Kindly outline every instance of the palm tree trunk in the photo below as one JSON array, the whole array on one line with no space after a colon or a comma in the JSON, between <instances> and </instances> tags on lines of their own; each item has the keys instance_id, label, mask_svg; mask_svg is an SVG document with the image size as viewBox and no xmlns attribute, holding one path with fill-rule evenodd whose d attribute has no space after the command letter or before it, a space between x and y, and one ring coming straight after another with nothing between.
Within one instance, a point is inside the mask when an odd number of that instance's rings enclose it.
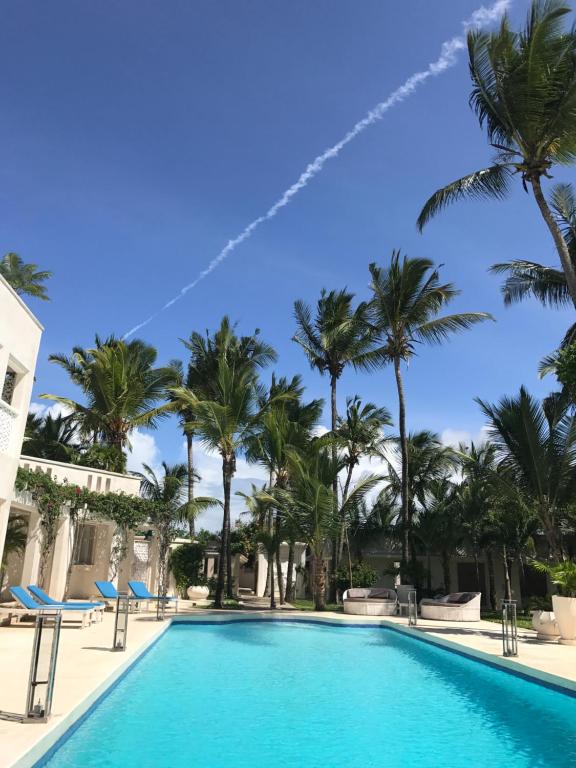
<instances>
[{"instance_id":1,"label":"palm tree trunk","mask_svg":"<svg viewBox=\"0 0 576 768\"><path fill-rule=\"evenodd\" d=\"M315 609L317 611L324 611L326 604L326 582L323 557L314 555L314 569L315 589L314 593Z\"/></svg>"},{"instance_id":2,"label":"palm tree trunk","mask_svg":"<svg viewBox=\"0 0 576 768\"><path fill-rule=\"evenodd\" d=\"M338 541L335 537L332 541L332 552L330 572L330 581L329 585L330 599L334 602L336 598L336 572L338 568ZM337 429L337 374L331 374L330 384L331 390L331 428L333 432ZM339 508L338 499L338 476L335 472L332 484L332 488L334 497L335 510L337 514ZM337 449L336 445L332 445L332 460L335 467L337 460Z\"/></svg>"},{"instance_id":3,"label":"palm tree trunk","mask_svg":"<svg viewBox=\"0 0 576 768\"><path fill-rule=\"evenodd\" d=\"M558 252L570 295L575 306L576 306L576 270L571 258L568 247L560 229L549 207L541 187L541 180L539 175L535 175L529 179L531 184L536 202L551 234Z\"/></svg>"},{"instance_id":4,"label":"palm tree trunk","mask_svg":"<svg viewBox=\"0 0 576 768\"><path fill-rule=\"evenodd\" d=\"M285 603L284 581L281 567L280 544L276 548L275 555L277 576L278 590L279 602L281 605Z\"/></svg>"},{"instance_id":5,"label":"palm tree trunk","mask_svg":"<svg viewBox=\"0 0 576 768\"><path fill-rule=\"evenodd\" d=\"M442 550L442 563L443 573L444 587L446 594L451 594L451 582L450 555L448 550Z\"/></svg>"},{"instance_id":6,"label":"palm tree trunk","mask_svg":"<svg viewBox=\"0 0 576 768\"><path fill-rule=\"evenodd\" d=\"M410 518L408 492L409 483L408 468L408 445L406 431L406 419L404 390L400 365L400 358L394 357L394 368L398 393L399 413L399 426L401 450L401 521L403 530L402 533L402 562L405 569L409 557L410 545L409 538Z\"/></svg>"},{"instance_id":7,"label":"palm tree trunk","mask_svg":"<svg viewBox=\"0 0 576 768\"><path fill-rule=\"evenodd\" d=\"M274 571L274 553L269 550L267 554L269 563L270 585L270 608L275 610L276 606L275 594Z\"/></svg>"},{"instance_id":8,"label":"palm tree trunk","mask_svg":"<svg viewBox=\"0 0 576 768\"><path fill-rule=\"evenodd\" d=\"M504 568L505 582L505 600L512 600L512 593L509 568L508 555L506 545L502 545L502 552Z\"/></svg>"},{"instance_id":9,"label":"palm tree trunk","mask_svg":"<svg viewBox=\"0 0 576 768\"><path fill-rule=\"evenodd\" d=\"M493 611L497 609L495 578L495 574L494 559L492 550L489 546L485 551L488 571L489 583L489 599L490 607Z\"/></svg>"},{"instance_id":10,"label":"palm tree trunk","mask_svg":"<svg viewBox=\"0 0 576 768\"><path fill-rule=\"evenodd\" d=\"M188 487L188 500L190 507L194 497L194 487L193 444L193 432L187 430L186 434L187 450ZM189 510L188 522L189 528L189 535L191 540L193 540L195 536L195 521L190 508Z\"/></svg>"},{"instance_id":11,"label":"palm tree trunk","mask_svg":"<svg viewBox=\"0 0 576 768\"><path fill-rule=\"evenodd\" d=\"M344 544L346 536L346 521L343 517L341 524L338 555L338 566L342 561ZM342 496L342 505L346 501L348 494L354 467L352 463L348 468Z\"/></svg>"},{"instance_id":12,"label":"palm tree trunk","mask_svg":"<svg viewBox=\"0 0 576 768\"><path fill-rule=\"evenodd\" d=\"M285 599L286 603L290 603L294 600L293 587L294 587L293 580L293 575L295 552L295 547L294 542L290 541L289 544L287 564L287 570L285 592Z\"/></svg>"},{"instance_id":13,"label":"palm tree trunk","mask_svg":"<svg viewBox=\"0 0 576 768\"><path fill-rule=\"evenodd\" d=\"M227 568L229 548L230 508L230 499L232 472L232 464L230 459L224 456L222 465L224 506L220 551L215 599L215 608L221 608L225 587L225 580Z\"/></svg>"}]
</instances>

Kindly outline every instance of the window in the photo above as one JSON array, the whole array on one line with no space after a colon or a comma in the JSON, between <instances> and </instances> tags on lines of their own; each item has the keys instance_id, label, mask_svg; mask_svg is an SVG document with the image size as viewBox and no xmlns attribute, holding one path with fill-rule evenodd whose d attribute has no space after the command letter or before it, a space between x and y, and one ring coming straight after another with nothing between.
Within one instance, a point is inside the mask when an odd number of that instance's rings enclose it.
<instances>
[{"instance_id":1,"label":"window","mask_svg":"<svg viewBox=\"0 0 576 768\"><path fill-rule=\"evenodd\" d=\"M74 565L94 565L94 557L96 537L96 526L91 524L84 524L80 523L78 527L74 561Z\"/></svg>"},{"instance_id":2,"label":"window","mask_svg":"<svg viewBox=\"0 0 576 768\"><path fill-rule=\"evenodd\" d=\"M12 402L16 384L17 374L12 368L8 367L5 375L2 392L2 400L11 406Z\"/></svg>"}]
</instances>

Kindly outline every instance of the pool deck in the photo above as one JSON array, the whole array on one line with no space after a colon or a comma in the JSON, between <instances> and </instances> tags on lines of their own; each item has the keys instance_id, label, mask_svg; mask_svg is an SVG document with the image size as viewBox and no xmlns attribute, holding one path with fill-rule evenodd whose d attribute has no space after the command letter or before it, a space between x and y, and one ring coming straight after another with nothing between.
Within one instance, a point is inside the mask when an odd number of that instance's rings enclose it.
<instances>
[{"instance_id":1,"label":"pool deck","mask_svg":"<svg viewBox=\"0 0 576 768\"><path fill-rule=\"evenodd\" d=\"M27 768L33 765L50 745L87 709L126 668L169 627L170 621L157 622L153 614L133 614L130 618L126 652L111 652L114 618L113 613L106 613L103 621L83 630L67 626L62 629L51 720L45 724L24 724L0 719L0 768ZM185 603L176 620L204 619L223 621L248 619L301 619L354 624L387 625L403 632L496 664L516 672L532 675L550 684L562 686L576 692L576 647L538 642L534 632L519 629L519 656L515 659L503 659L500 625L488 622L460 623L419 620L417 627L408 628L406 617L366 617L327 612L320 614L307 611L255 611L259 606L255 604L251 610L212 611L195 608ZM0 627L0 711L23 713L28 679L33 630L28 624Z\"/></svg>"}]
</instances>

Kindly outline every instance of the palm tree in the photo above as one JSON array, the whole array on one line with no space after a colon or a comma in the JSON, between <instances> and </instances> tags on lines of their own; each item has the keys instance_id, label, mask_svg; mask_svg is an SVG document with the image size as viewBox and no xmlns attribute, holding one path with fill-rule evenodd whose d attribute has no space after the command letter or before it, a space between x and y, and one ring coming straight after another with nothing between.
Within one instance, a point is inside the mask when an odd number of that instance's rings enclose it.
<instances>
[{"instance_id":1,"label":"palm tree","mask_svg":"<svg viewBox=\"0 0 576 768\"><path fill-rule=\"evenodd\" d=\"M251 337L236 337L228 321L225 317L218 331L212 339L208 338L206 346L209 353L206 358L207 363L214 366L208 391L199 393L185 388L173 388L172 393L179 401L192 408L195 416L195 428L205 446L210 450L218 452L222 459L223 494L224 500L221 545L215 603L215 607L221 607L225 584L228 598L233 598L233 592L230 541L230 505L231 485L236 469L237 453L245 450L256 431L260 420L272 401L258 402L261 393L257 380L257 369L275 357L274 349L256 339L256 333Z\"/></svg>"},{"instance_id":2,"label":"palm tree","mask_svg":"<svg viewBox=\"0 0 576 768\"><path fill-rule=\"evenodd\" d=\"M440 283L439 273L430 260L401 257L400 251L394 249L389 267L382 268L370 263L372 300L370 306L372 323L378 337L379 349L373 354L372 359L393 363L398 394L402 484L401 495L401 521L404 533L402 545L402 559L405 566L409 553L409 530L410 520L409 495L408 440L406 430L406 408L401 366L402 362L407 363L415 353L416 343L440 344L452 334L467 329L480 322L493 318L489 314L480 312L452 314L438 317L439 312L460 293L451 283Z\"/></svg>"},{"instance_id":3,"label":"palm tree","mask_svg":"<svg viewBox=\"0 0 576 768\"><path fill-rule=\"evenodd\" d=\"M27 419L26 427L22 451L25 455L57 461L70 462L73 454L80 447L76 428L70 417L60 414L53 416L48 412L44 417L29 413Z\"/></svg>"},{"instance_id":4,"label":"palm tree","mask_svg":"<svg viewBox=\"0 0 576 768\"><path fill-rule=\"evenodd\" d=\"M559 520L573 500L576 489L576 416L565 409L555 407L551 401L540 403L522 387L517 397L505 397L496 405L486 403L480 399L476 400L488 421L490 439L494 445L499 466L498 478L501 492L508 495L515 504L520 502L528 513L535 511L546 536L551 558L558 562L562 556L561 542L559 538Z\"/></svg>"},{"instance_id":5,"label":"palm tree","mask_svg":"<svg viewBox=\"0 0 576 768\"><path fill-rule=\"evenodd\" d=\"M288 489L275 489L273 497L279 506L282 516L293 524L300 539L308 545L312 555L314 575L314 593L315 609L321 611L325 609L326 598L325 552L327 543L338 531L342 515L346 515L365 498L382 478L375 475L366 475L360 478L339 511L336 507L333 490L333 479L341 468L341 462L334 463L331 451L325 447L322 441L315 440L310 443L305 450L291 452L289 460L290 470L290 485Z\"/></svg>"},{"instance_id":6,"label":"palm tree","mask_svg":"<svg viewBox=\"0 0 576 768\"><path fill-rule=\"evenodd\" d=\"M61 403L70 409L73 422L77 424L82 435L90 436L95 444L99 439L116 451L117 458L117 471L123 471L125 464L124 450L129 447L129 438L132 431L138 427L154 428L160 418L166 415L169 404L162 401L167 397L167 388L174 384L176 372L170 367L154 367L157 355L156 349L140 340L125 341L111 337L102 342L97 336L94 348L85 350L76 346L71 357L63 355L52 355L48 358L62 367L82 390L85 398L85 404L68 398L47 394L41 396Z\"/></svg>"},{"instance_id":7,"label":"palm tree","mask_svg":"<svg viewBox=\"0 0 576 768\"><path fill-rule=\"evenodd\" d=\"M361 458L383 458L386 440L383 435L384 428L392 425L390 413L386 408L380 408L369 402L364 404L360 397L357 395L346 400L346 414L344 418L338 418L336 431L333 435L337 445L343 452L343 460L346 474L342 491L342 500L345 501L348 495L354 471L359 465ZM347 521L343 519L340 534L336 562L336 569L340 566L347 529Z\"/></svg>"},{"instance_id":8,"label":"palm tree","mask_svg":"<svg viewBox=\"0 0 576 768\"><path fill-rule=\"evenodd\" d=\"M371 331L367 321L367 306L364 302L353 308L354 295L345 290L327 292L323 290L317 303L315 318L310 307L301 300L295 302L294 310L297 327L293 340L301 346L312 368L317 369L321 375L328 374L330 381L331 429L333 433L337 427L337 383L346 367L364 368L370 365L370 353L373 345ZM333 482L333 492L334 504L338 504L338 479L335 475ZM336 558L336 542L333 542L332 575L335 576ZM332 593L335 594L335 582L333 577L331 584ZM336 457L336 445L332 449L334 461Z\"/></svg>"},{"instance_id":9,"label":"palm tree","mask_svg":"<svg viewBox=\"0 0 576 768\"><path fill-rule=\"evenodd\" d=\"M311 438L313 430L317 425L321 415L323 406L323 400L313 400L307 403L303 401L304 388L300 376L294 376L290 381L282 376L279 380L273 373L270 390L260 405L264 405L266 398L276 403L263 416L257 432L248 444L246 453L248 460L261 462L269 472L271 487L288 488L289 482L288 451L304 447ZM288 525L281 526L277 519L272 527L272 520L269 527L285 533L289 544L286 586L285 591L280 563L280 539L275 555L276 561L280 602L291 602L293 595L293 575L295 540L293 536L294 530Z\"/></svg>"},{"instance_id":10,"label":"palm tree","mask_svg":"<svg viewBox=\"0 0 576 768\"><path fill-rule=\"evenodd\" d=\"M524 29L520 32L511 31L507 14L503 18L499 30L493 33L475 30L468 33L469 66L473 85L470 103L497 154L492 165L457 180L434 193L425 204L418 218L418 226L421 231L428 220L448 204L465 197L502 199L507 195L513 177L518 174L525 189L530 186L541 214L550 232L559 255L572 301L576 304L576 270L566 242L543 193L541 182L543 177L549 178L551 169L556 165L570 165L576 160L576 35L573 30L564 30L564 20L572 8L561 0L533 0Z\"/></svg>"},{"instance_id":11,"label":"palm tree","mask_svg":"<svg viewBox=\"0 0 576 768\"><path fill-rule=\"evenodd\" d=\"M155 528L158 541L158 594L162 597L166 597L168 585L168 560L170 545L176 534L176 525L188 516L189 512L188 505L185 499L185 490L187 483L187 466L183 464L169 465L162 461L163 476L159 477L149 465L143 464L144 473L134 473L141 479L141 495L151 502L149 521ZM197 497L194 502L197 509L207 509L218 504L218 500L208 497Z\"/></svg>"},{"instance_id":12,"label":"palm tree","mask_svg":"<svg viewBox=\"0 0 576 768\"><path fill-rule=\"evenodd\" d=\"M28 295L45 301L49 300L44 282L49 279L53 274L49 271L38 271L36 264L31 263L27 264L16 253L8 252L0 262L0 273L12 287L17 294L22 295Z\"/></svg>"},{"instance_id":13,"label":"palm tree","mask_svg":"<svg viewBox=\"0 0 576 768\"><path fill-rule=\"evenodd\" d=\"M163 475L160 479L149 465L143 464L144 473L136 473L141 481L141 495L152 502L150 520L154 525L158 539L158 594L162 597L167 596L168 574L167 567L170 544L174 537L175 533L174 527L181 518L183 513L184 499L184 490L188 468L183 464L169 465L162 462Z\"/></svg>"}]
</instances>

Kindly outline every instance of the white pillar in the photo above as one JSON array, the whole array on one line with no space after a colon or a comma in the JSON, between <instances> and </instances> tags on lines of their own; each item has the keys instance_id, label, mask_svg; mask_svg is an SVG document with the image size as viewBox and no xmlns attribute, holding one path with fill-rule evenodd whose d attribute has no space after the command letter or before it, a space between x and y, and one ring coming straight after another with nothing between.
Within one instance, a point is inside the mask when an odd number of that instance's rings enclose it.
<instances>
[{"instance_id":1,"label":"white pillar","mask_svg":"<svg viewBox=\"0 0 576 768\"><path fill-rule=\"evenodd\" d=\"M26 548L24 553L24 557L22 569L21 583L25 587L32 584L37 584L40 559L40 533L39 516L36 511L29 512L29 519Z\"/></svg>"},{"instance_id":2,"label":"white pillar","mask_svg":"<svg viewBox=\"0 0 576 768\"><path fill-rule=\"evenodd\" d=\"M1 563L4 551L4 547L9 515L10 515L10 502L0 499L0 561Z\"/></svg>"},{"instance_id":3,"label":"white pillar","mask_svg":"<svg viewBox=\"0 0 576 768\"><path fill-rule=\"evenodd\" d=\"M68 514L64 514L61 518L54 546L50 575L48 592L51 597L56 600L62 600L64 596L68 568L71 555L70 546L70 518Z\"/></svg>"}]
</instances>

